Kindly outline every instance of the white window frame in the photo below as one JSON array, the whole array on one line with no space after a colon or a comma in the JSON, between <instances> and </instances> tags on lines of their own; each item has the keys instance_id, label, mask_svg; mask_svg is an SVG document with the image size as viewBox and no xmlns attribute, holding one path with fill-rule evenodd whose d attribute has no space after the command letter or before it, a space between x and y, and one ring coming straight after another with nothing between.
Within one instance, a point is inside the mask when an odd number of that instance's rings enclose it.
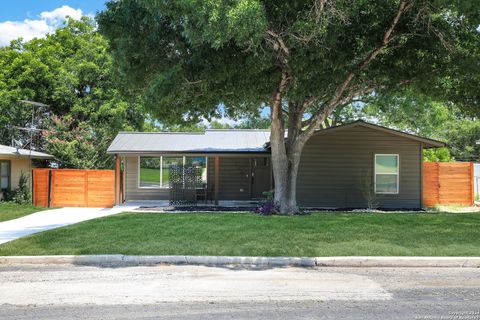
<instances>
[{"instance_id":1,"label":"white window frame","mask_svg":"<svg viewBox=\"0 0 480 320\"><path fill-rule=\"evenodd\" d=\"M205 162L207 175L207 181L208 179L208 156L204 155L197 155L199 156L193 155L184 156L178 155L168 155L152 156L146 155L144 156L138 156L137 159L137 187L140 189L169 189L169 187L167 187L163 186L163 157L182 158L183 159L182 164L185 165L186 161L186 157L203 157L205 158ZM160 185L158 186L151 186L149 187L140 185L140 163L141 163L140 159L141 157L148 158L159 158L160 160L160 168L159 172L160 176Z\"/></svg>"},{"instance_id":2,"label":"white window frame","mask_svg":"<svg viewBox=\"0 0 480 320\"><path fill-rule=\"evenodd\" d=\"M399 184L400 182L400 158L399 154L375 154L374 161L374 190L375 194L399 194L400 188ZM397 159L397 169L395 173L377 173L376 162L377 164L377 156L395 156ZM396 181L397 183L396 188L396 192L381 192L377 191L377 175L396 175L397 177Z\"/></svg>"}]
</instances>

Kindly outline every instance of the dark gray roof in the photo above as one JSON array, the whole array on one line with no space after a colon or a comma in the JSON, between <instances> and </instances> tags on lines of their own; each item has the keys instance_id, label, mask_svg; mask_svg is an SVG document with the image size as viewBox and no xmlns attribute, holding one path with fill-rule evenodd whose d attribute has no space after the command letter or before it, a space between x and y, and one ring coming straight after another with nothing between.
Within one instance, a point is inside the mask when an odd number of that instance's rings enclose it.
<instances>
[{"instance_id":1,"label":"dark gray roof","mask_svg":"<svg viewBox=\"0 0 480 320\"><path fill-rule=\"evenodd\" d=\"M207 130L203 133L182 133L160 132L136 133L138 132L120 132L116 137L106 152L111 154L118 153L130 153L181 152L202 153L257 152L267 152L265 145L269 140L270 130L242 130Z\"/></svg>"},{"instance_id":2,"label":"dark gray roof","mask_svg":"<svg viewBox=\"0 0 480 320\"><path fill-rule=\"evenodd\" d=\"M44 153L36 151L32 151L25 149L17 148L4 145L0 145L0 156L19 157L29 157L39 159L51 159L55 158L51 155Z\"/></svg>"}]
</instances>

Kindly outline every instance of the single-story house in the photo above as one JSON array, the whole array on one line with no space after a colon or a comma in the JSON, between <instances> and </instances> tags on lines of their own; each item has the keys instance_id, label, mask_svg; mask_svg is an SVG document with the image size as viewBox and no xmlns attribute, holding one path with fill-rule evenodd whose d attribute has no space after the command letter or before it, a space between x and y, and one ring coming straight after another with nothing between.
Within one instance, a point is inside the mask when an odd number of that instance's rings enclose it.
<instances>
[{"instance_id":1,"label":"single-story house","mask_svg":"<svg viewBox=\"0 0 480 320\"><path fill-rule=\"evenodd\" d=\"M46 160L53 159L53 156L45 153L24 149L12 147L4 145L0 145L0 199L3 199L3 193L18 187L19 180L22 173L26 175L30 181L29 185L31 189L32 159Z\"/></svg>"},{"instance_id":2,"label":"single-story house","mask_svg":"<svg viewBox=\"0 0 480 320\"><path fill-rule=\"evenodd\" d=\"M302 153L297 182L297 201L301 207L330 208L364 208L373 196L380 208L422 208L422 153L424 148L444 147L445 143L361 121L317 131L308 141ZM108 149L108 153L117 156L117 181L124 181L120 192L121 182L117 182L118 204L122 193L124 201L169 200L171 196L169 169L174 165L190 165L200 169L199 173L207 200L217 204L226 201L254 201L264 197L264 192L274 188L268 143L270 134L269 130L233 130L207 130L203 133L137 132L122 132L118 134ZM119 178L122 166L124 179Z\"/></svg>"}]
</instances>

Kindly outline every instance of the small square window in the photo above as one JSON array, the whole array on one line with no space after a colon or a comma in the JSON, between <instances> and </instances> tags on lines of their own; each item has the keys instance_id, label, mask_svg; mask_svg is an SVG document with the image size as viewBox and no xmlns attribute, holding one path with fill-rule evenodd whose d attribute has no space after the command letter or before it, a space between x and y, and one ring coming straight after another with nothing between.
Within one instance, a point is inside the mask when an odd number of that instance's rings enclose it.
<instances>
[{"instance_id":1,"label":"small square window","mask_svg":"<svg viewBox=\"0 0 480 320\"><path fill-rule=\"evenodd\" d=\"M399 194L399 154L375 154L375 193L380 194Z\"/></svg>"}]
</instances>

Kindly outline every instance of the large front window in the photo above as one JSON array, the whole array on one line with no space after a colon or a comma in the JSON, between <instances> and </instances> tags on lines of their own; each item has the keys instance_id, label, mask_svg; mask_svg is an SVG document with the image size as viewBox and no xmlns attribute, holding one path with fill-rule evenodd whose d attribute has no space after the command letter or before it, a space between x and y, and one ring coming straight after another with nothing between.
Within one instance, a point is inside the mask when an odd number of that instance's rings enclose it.
<instances>
[{"instance_id":1,"label":"large front window","mask_svg":"<svg viewBox=\"0 0 480 320\"><path fill-rule=\"evenodd\" d=\"M375 154L375 193L380 194L399 194L399 154Z\"/></svg>"},{"instance_id":2,"label":"large front window","mask_svg":"<svg viewBox=\"0 0 480 320\"><path fill-rule=\"evenodd\" d=\"M206 185L207 181L207 157L200 157L172 156L149 157L140 156L139 159L139 188L170 188L170 182L169 180L170 176L169 171L172 166L184 165L187 166L193 166L198 169L201 174L202 185Z\"/></svg>"}]
</instances>

